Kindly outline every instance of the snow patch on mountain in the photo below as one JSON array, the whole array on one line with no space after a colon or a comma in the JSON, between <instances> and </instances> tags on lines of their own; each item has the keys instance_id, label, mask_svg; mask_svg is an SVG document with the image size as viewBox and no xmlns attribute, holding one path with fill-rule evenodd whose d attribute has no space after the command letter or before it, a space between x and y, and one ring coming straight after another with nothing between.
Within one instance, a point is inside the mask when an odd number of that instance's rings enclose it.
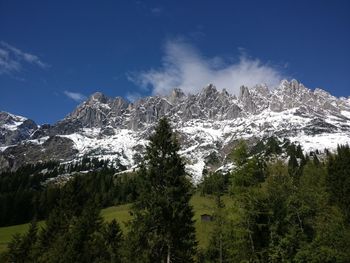
<instances>
[{"instance_id":1,"label":"snow patch on mountain","mask_svg":"<svg viewBox=\"0 0 350 263\"><path fill-rule=\"evenodd\" d=\"M347 118L350 119L350 111L341 111L341 114Z\"/></svg>"},{"instance_id":2,"label":"snow patch on mountain","mask_svg":"<svg viewBox=\"0 0 350 263\"><path fill-rule=\"evenodd\" d=\"M174 89L169 96L156 96L146 97L131 103L120 97L110 98L99 92L93 94L64 119L53 125L45 125L38 127L27 119L6 114L0 114L0 157L7 159L15 158L7 147L27 142L42 147L50 147L53 156L59 156L55 153L63 149L54 143L62 143L62 140L50 140L56 137L66 138L65 147L75 147L73 159L88 156L104 159L118 160L129 169L135 166L140 160L157 121L164 116L169 119L176 133L181 145L180 153L186 163L186 169L197 183L201 178L203 169L211 166L213 170L232 165L226 157L240 138L253 142L273 136L283 140L285 138L302 145L305 152L327 149L333 150L340 144L350 143L350 98L338 98L321 89L310 90L296 80L289 81L285 80L275 89L271 90L265 85L258 85L252 88L242 86L237 97L229 94L224 90L217 90L214 85L210 84L197 94L187 95L179 89ZM11 161L2 163L10 165ZM33 162L38 161L33 157Z\"/></svg>"},{"instance_id":3,"label":"snow patch on mountain","mask_svg":"<svg viewBox=\"0 0 350 263\"><path fill-rule=\"evenodd\" d=\"M86 128L81 133L77 133L66 135L59 135L60 137L64 137L69 139L74 142L74 146L79 152L78 157L82 157L87 155L101 159L119 159L120 163L128 167L133 166L134 162L133 158L135 154L139 153L138 146L145 147L147 141L140 138L134 133L132 131L125 129L115 129L114 132L115 134L111 136L106 136L101 134L101 128L94 128L90 129Z\"/></svg>"},{"instance_id":4,"label":"snow patch on mountain","mask_svg":"<svg viewBox=\"0 0 350 263\"><path fill-rule=\"evenodd\" d=\"M309 153L318 150L322 152L326 149L332 151L336 150L338 145L343 145L350 144L350 134L336 133L332 134L320 134L312 136L304 134L301 134L295 137L289 137L289 140L294 143L302 145L304 152Z\"/></svg>"},{"instance_id":5,"label":"snow patch on mountain","mask_svg":"<svg viewBox=\"0 0 350 263\"><path fill-rule=\"evenodd\" d=\"M33 139L27 140L27 142L39 145L41 145L46 142L49 138L49 136L43 136L45 137L41 137L37 139Z\"/></svg>"},{"instance_id":6,"label":"snow patch on mountain","mask_svg":"<svg viewBox=\"0 0 350 263\"><path fill-rule=\"evenodd\" d=\"M3 146L1 147L0 148L0 152L4 151L8 148L12 146Z\"/></svg>"},{"instance_id":7,"label":"snow patch on mountain","mask_svg":"<svg viewBox=\"0 0 350 263\"><path fill-rule=\"evenodd\" d=\"M7 130L13 131L17 130L19 126L23 124L23 123L28 119L22 116L12 114L7 112L2 112L7 115L7 117L3 119L3 125L2 123L1 127Z\"/></svg>"}]
</instances>

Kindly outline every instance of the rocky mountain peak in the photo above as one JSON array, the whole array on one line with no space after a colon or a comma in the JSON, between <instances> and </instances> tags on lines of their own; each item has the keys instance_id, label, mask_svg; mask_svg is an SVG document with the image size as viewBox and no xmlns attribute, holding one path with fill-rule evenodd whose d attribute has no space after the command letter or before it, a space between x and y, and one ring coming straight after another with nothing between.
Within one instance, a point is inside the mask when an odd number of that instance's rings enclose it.
<instances>
[{"instance_id":1,"label":"rocky mountain peak","mask_svg":"<svg viewBox=\"0 0 350 263\"><path fill-rule=\"evenodd\" d=\"M208 156L217 155L219 162L223 162L233 143L240 138L255 140L272 136L276 136L306 143L307 149L332 147L341 142L350 142L350 100L346 98L338 98L321 89L310 90L296 80L283 80L277 88L271 90L265 85L257 85L251 89L243 85L239 91L238 98L224 90L218 91L214 85L210 84L205 87L197 94L187 95L179 89L175 89L167 96L154 96L144 97L131 104L121 97L111 98L99 92L93 94L64 119L55 124L36 128L36 124L29 126L30 121L22 117L14 117L7 113L0 113L0 170L1 168L1 158L8 160L8 168L13 160L21 160L20 156L26 156L26 161L34 162L43 157L67 161L87 155L102 158L118 159L129 168L136 164L133 156L141 153L154 126L162 116L168 117L179 134L184 157L194 161L188 165L199 179ZM67 153L62 157L58 152ZM8 147L14 144L18 146ZM45 154L35 154L45 152Z\"/></svg>"},{"instance_id":2,"label":"rocky mountain peak","mask_svg":"<svg viewBox=\"0 0 350 263\"><path fill-rule=\"evenodd\" d=\"M94 102L107 103L109 99L107 96L100 92L96 92L92 94L87 101L87 102L94 103Z\"/></svg>"},{"instance_id":3,"label":"rocky mountain peak","mask_svg":"<svg viewBox=\"0 0 350 263\"><path fill-rule=\"evenodd\" d=\"M0 111L0 125L7 124L9 125L14 124L17 122L22 122L26 120L27 120L27 118L20 116L8 113L9 112Z\"/></svg>"},{"instance_id":4,"label":"rocky mountain peak","mask_svg":"<svg viewBox=\"0 0 350 263\"><path fill-rule=\"evenodd\" d=\"M247 99L245 98L249 97L250 93L249 89L247 88L249 87L243 86L240 87L239 95L239 99L242 100Z\"/></svg>"},{"instance_id":5,"label":"rocky mountain peak","mask_svg":"<svg viewBox=\"0 0 350 263\"><path fill-rule=\"evenodd\" d=\"M201 98L205 100L209 99L213 99L215 97L219 94L218 90L217 90L215 85L210 83L202 89L202 91L198 94Z\"/></svg>"},{"instance_id":6,"label":"rocky mountain peak","mask_svg":"<svg viewBox=\"0 0 350 263\"><path fill-rule=\"evenodd\" d=\"M176 88L172 90L170 96L168 96L168 98L171 103L175 103L181 100L186 97L185 93L179 88Z\"/></svg>"},{"instance_id":7,"label":"rocky mountain peak","mask_svg":"<svg viewBox=\"0 0 350 263\"><path fill-rule=\"evenodd\" d=\"M114 97L114 101L113 99L111 103L112 104L114 108L116 108L121 109L119 108L126 109L128 107L129 103L130 102L126 101L123 97L119 97L119 96L115 98Z\"/></svg>"},{"instance_id":8,"label":"rocky mountain peak","mask_svg":"<svg viewBox=\"0 0 350 263\"><path fill-rule=\"evenodd\" d=\"M202 109L198 109L198 113L199 112L202 110L210 110L215 107L219 106L221 105L218 105L220 99L219 98L220 93L218 91L214 85L212 84L210 84L208 85L202 89L202 90L197 96L199 97L195 97L198 102L201 106Z\"/></svg>"},{"instance_id":9,"label":"rocky mountain peak","mask_svg":"<svg viewBox=\"0 0 350 263\"><path fill-rule=\"evenodd\" d=\"M265 97L266 98L270 95L270 91L267 85L265 84L259 84L261 85L256 85L253 89L253 91L260 95L261 96Z\"/></svg>"},{"instance_id":10,"label":"rocky mountain peak","mask_svg":"<svg viewBox=\"0 0 350 263\"><path fill-rule=\"evenodd\" d=\"M314 91L314 94L318 96L325 97L323 98L328 98L333 97L330 93L320 88L316 88Z\"/></svg>"},{"instance_id":11,"label":"rocky mountain peak","mask_svg":"<svg viewBox=\"0 0 350 263\"><path fill-rule=\"evenodd\" d=\"M4 146L16 144L23 140L30 138L30 137L38 127L37 126L34 121L21 116L16 115L1 111L0 114L0 146Z\"/></svg>"},{"instance_id":12,"label":"rocky mountain peak","mask_svg":"<svg viewBox=\"0 0 350 263\"><path fill-rule=\"evenodd\" d=\"M323 110L331 110L338 113L341 111L335 106L341 103L336 98L330 102L325 96L326 92L322 92L318 90L314 92L308 89L302 84L295 80L283 80L278 88L270 91L266 84L257 85L251 89L245 86L241 86L238 99L234 96L230 95L226 90L218 91L214 85L210 84L203 88L202 91L194 95L187 95L180 89L173 89L169 95L164 97L158 96L153 96L145 97L131 103L120 97L110 98L99 92L95 93L84 103L78 106L76 110L69 115L68 119L75 120L79 122L80 127L103 127L107 125L117 128L120 127L127 127L133 130L141 130L145 127L156 122L160 117L165 116L172 118L179 118L179 120L202 119L233 119L242 116L253 115L258 114L264 110L269 108L272 112L279 112L297 107L306 112L317 110L320 114ZM341 100L342 105L348 105L346 100Z\"/></svg>"},{"instance_id":13,"label":"rocky mountain peak","mask_svg":"<svg viewBox=\"0 0 350 263\"><path fill-rule=\"evenodd\" d=\"M227 97L231 96L230 95L226 89L224 88L221 92L222 96Z\"/></svg>"},{"instance_id":14,"label":"rocky mountain peak","mask_svg":"<svg viewBox=\"0 0 350 263\"><path fill-rule=\"evenodd\" d=\"M303 84L294 79L290 80L292 81L284 80L282 80L280 85L278 89L279 89L286 94L290 95L303 93L308 92L310 92L310 90L306 88Z\"/></svg>"},{"instance_id":15,"label":"rocky mountain peak","mask_svg":"<svg viewBox=\"0 0 350 263\"><path fill-rule=\"evenodd\" d=\"M205 87L203 89L201 93L207 95L209 95L214 94L218 92L216 87L215 85L210 83L211 84L209 84Z\"/></svg>"}]
</instances>

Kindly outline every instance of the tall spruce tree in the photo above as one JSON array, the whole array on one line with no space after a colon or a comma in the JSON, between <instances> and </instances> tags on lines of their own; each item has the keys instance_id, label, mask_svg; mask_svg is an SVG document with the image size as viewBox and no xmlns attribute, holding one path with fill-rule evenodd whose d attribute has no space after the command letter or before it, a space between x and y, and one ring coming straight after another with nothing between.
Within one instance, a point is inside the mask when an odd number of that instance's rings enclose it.
<instances>
[{"instance_id":1,"label":"tall spruce tree","mask_svg":"<svg viewBox=\"0 0 350 263\"><path fill-rule=\"evenodd\" d=\"M183 161L178 153L179 145L171 128L166 118L164 118L159 121L154 134L150 138L150 143L147 149L143 164L139 172L140 180L141 184L139 196L132 209L133 218L129 237L131 252L129 256L132 262L193 262L197 243L195 237L195 231L193 217L193 210L189 203L191 196L191 185L187 178Z\"/></svg>"},{"instance_id":2,"label":"tall spruce tree","mask_svg":"<svg viewBox=\"0 0 350 263\"><path fill-rule=\"evenodd\" d=\"M337 149L337 154L333 156L331 154L328 159L328 175L326 179L327 181L328 190L330 193L330 198L331 202L338 205L343 211L349 222L350 222L350 149L349 145L339 145Z\"/></svg>"}]
</instances>

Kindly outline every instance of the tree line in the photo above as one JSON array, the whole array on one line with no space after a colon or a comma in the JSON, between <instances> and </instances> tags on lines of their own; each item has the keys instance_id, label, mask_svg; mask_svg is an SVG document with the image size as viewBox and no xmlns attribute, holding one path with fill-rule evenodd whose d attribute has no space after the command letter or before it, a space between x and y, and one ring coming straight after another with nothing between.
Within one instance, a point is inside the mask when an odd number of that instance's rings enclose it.
<instances>
[{"instance_id":1,"label":"tree line","mask_svg":"<svg viewBox=\"0 0 350 263\"><path fill-rule=\"evenodd\" d=\"M250 157L245 143L241 142L231 155L238 166L228 175L229 180L225 180L225 176L215 173L204 179L201 189L203 194L211 193L215 195L219 201L215 212L214 229L208 248L200 252L201 262L350 262L350 241L350 150L348 145L338 147L336 153L330 154L321 162L315 153L311 156L304 155L299 146L291 145L287 147L288 156L287 160L279 158L268 161L264 158L255 156ZM234 203L226 208L219 198L225 191Z\"/></svg>"},{"instance_id":2,"label":"tree line","mask_svg":"<svg viewBox=\"0 0 350 263\"><path fill-rule=\"evenodd\" d=\"M35 218L39 220L47 218L51 211L57 204L57 200L66 193L66 188L70 188L72 184L79 185L79 189L75 189L77 197L83 191L95 196L100 206L103 207L134 201L136 197L136 180L131 176L115 176L116 173L123 171L125 167L117 163L113 164L106 160L99 160L95 158L89 158L85 157L79 162L62 165L56 162L51 162L25 165L17 170L4 172L0 174L0 226L6 226L26 223ZM51 179L56 179L62 175L66 177L69 183L51 183Z\"/></svg>"}]
</instances>

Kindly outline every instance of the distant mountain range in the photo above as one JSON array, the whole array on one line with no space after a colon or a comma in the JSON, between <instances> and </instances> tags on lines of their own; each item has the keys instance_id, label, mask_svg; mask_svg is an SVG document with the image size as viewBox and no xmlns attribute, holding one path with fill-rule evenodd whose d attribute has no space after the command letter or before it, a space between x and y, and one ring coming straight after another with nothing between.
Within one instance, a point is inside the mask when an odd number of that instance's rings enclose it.
<instances>
[{"instance_id":1,"label":"distant mountain range","mask_svg":"<svg viewBox=\"0 0 350 263\"><path fill-rule=\"evenodd\" d=\"M230 95L226 90L219 91L211 84L207 86L198 94L184 94L180 89L175 89L167 96L156 96L146 97L131 103L120 97L110 98L99 92L92 95L65 118L52 125L38 125L32 120L5 112L0 112L0 170L15 169L26 163L35 163L41 161L56 160L62 162L70 162L86 156L115 160L132 169L138 163L147 144L147 140L159 118L167 115L176 131L181 144L181 153L186 160L188 171L194 176L194 180L199 180L205 167L215 169L227 163L226 156L238 140L242 138L252 142L273 136L302 144L305 151L310 151L336 148L337 144L345 144L350 142L350 98L338 98L321 89L310 90L296 80L288 81L283 79L278 88L271 90L265 85L258 85L251 89L241 86L239 96ZM211 164L214 158L216 165Z\"/></svg>"}]
</instances>

